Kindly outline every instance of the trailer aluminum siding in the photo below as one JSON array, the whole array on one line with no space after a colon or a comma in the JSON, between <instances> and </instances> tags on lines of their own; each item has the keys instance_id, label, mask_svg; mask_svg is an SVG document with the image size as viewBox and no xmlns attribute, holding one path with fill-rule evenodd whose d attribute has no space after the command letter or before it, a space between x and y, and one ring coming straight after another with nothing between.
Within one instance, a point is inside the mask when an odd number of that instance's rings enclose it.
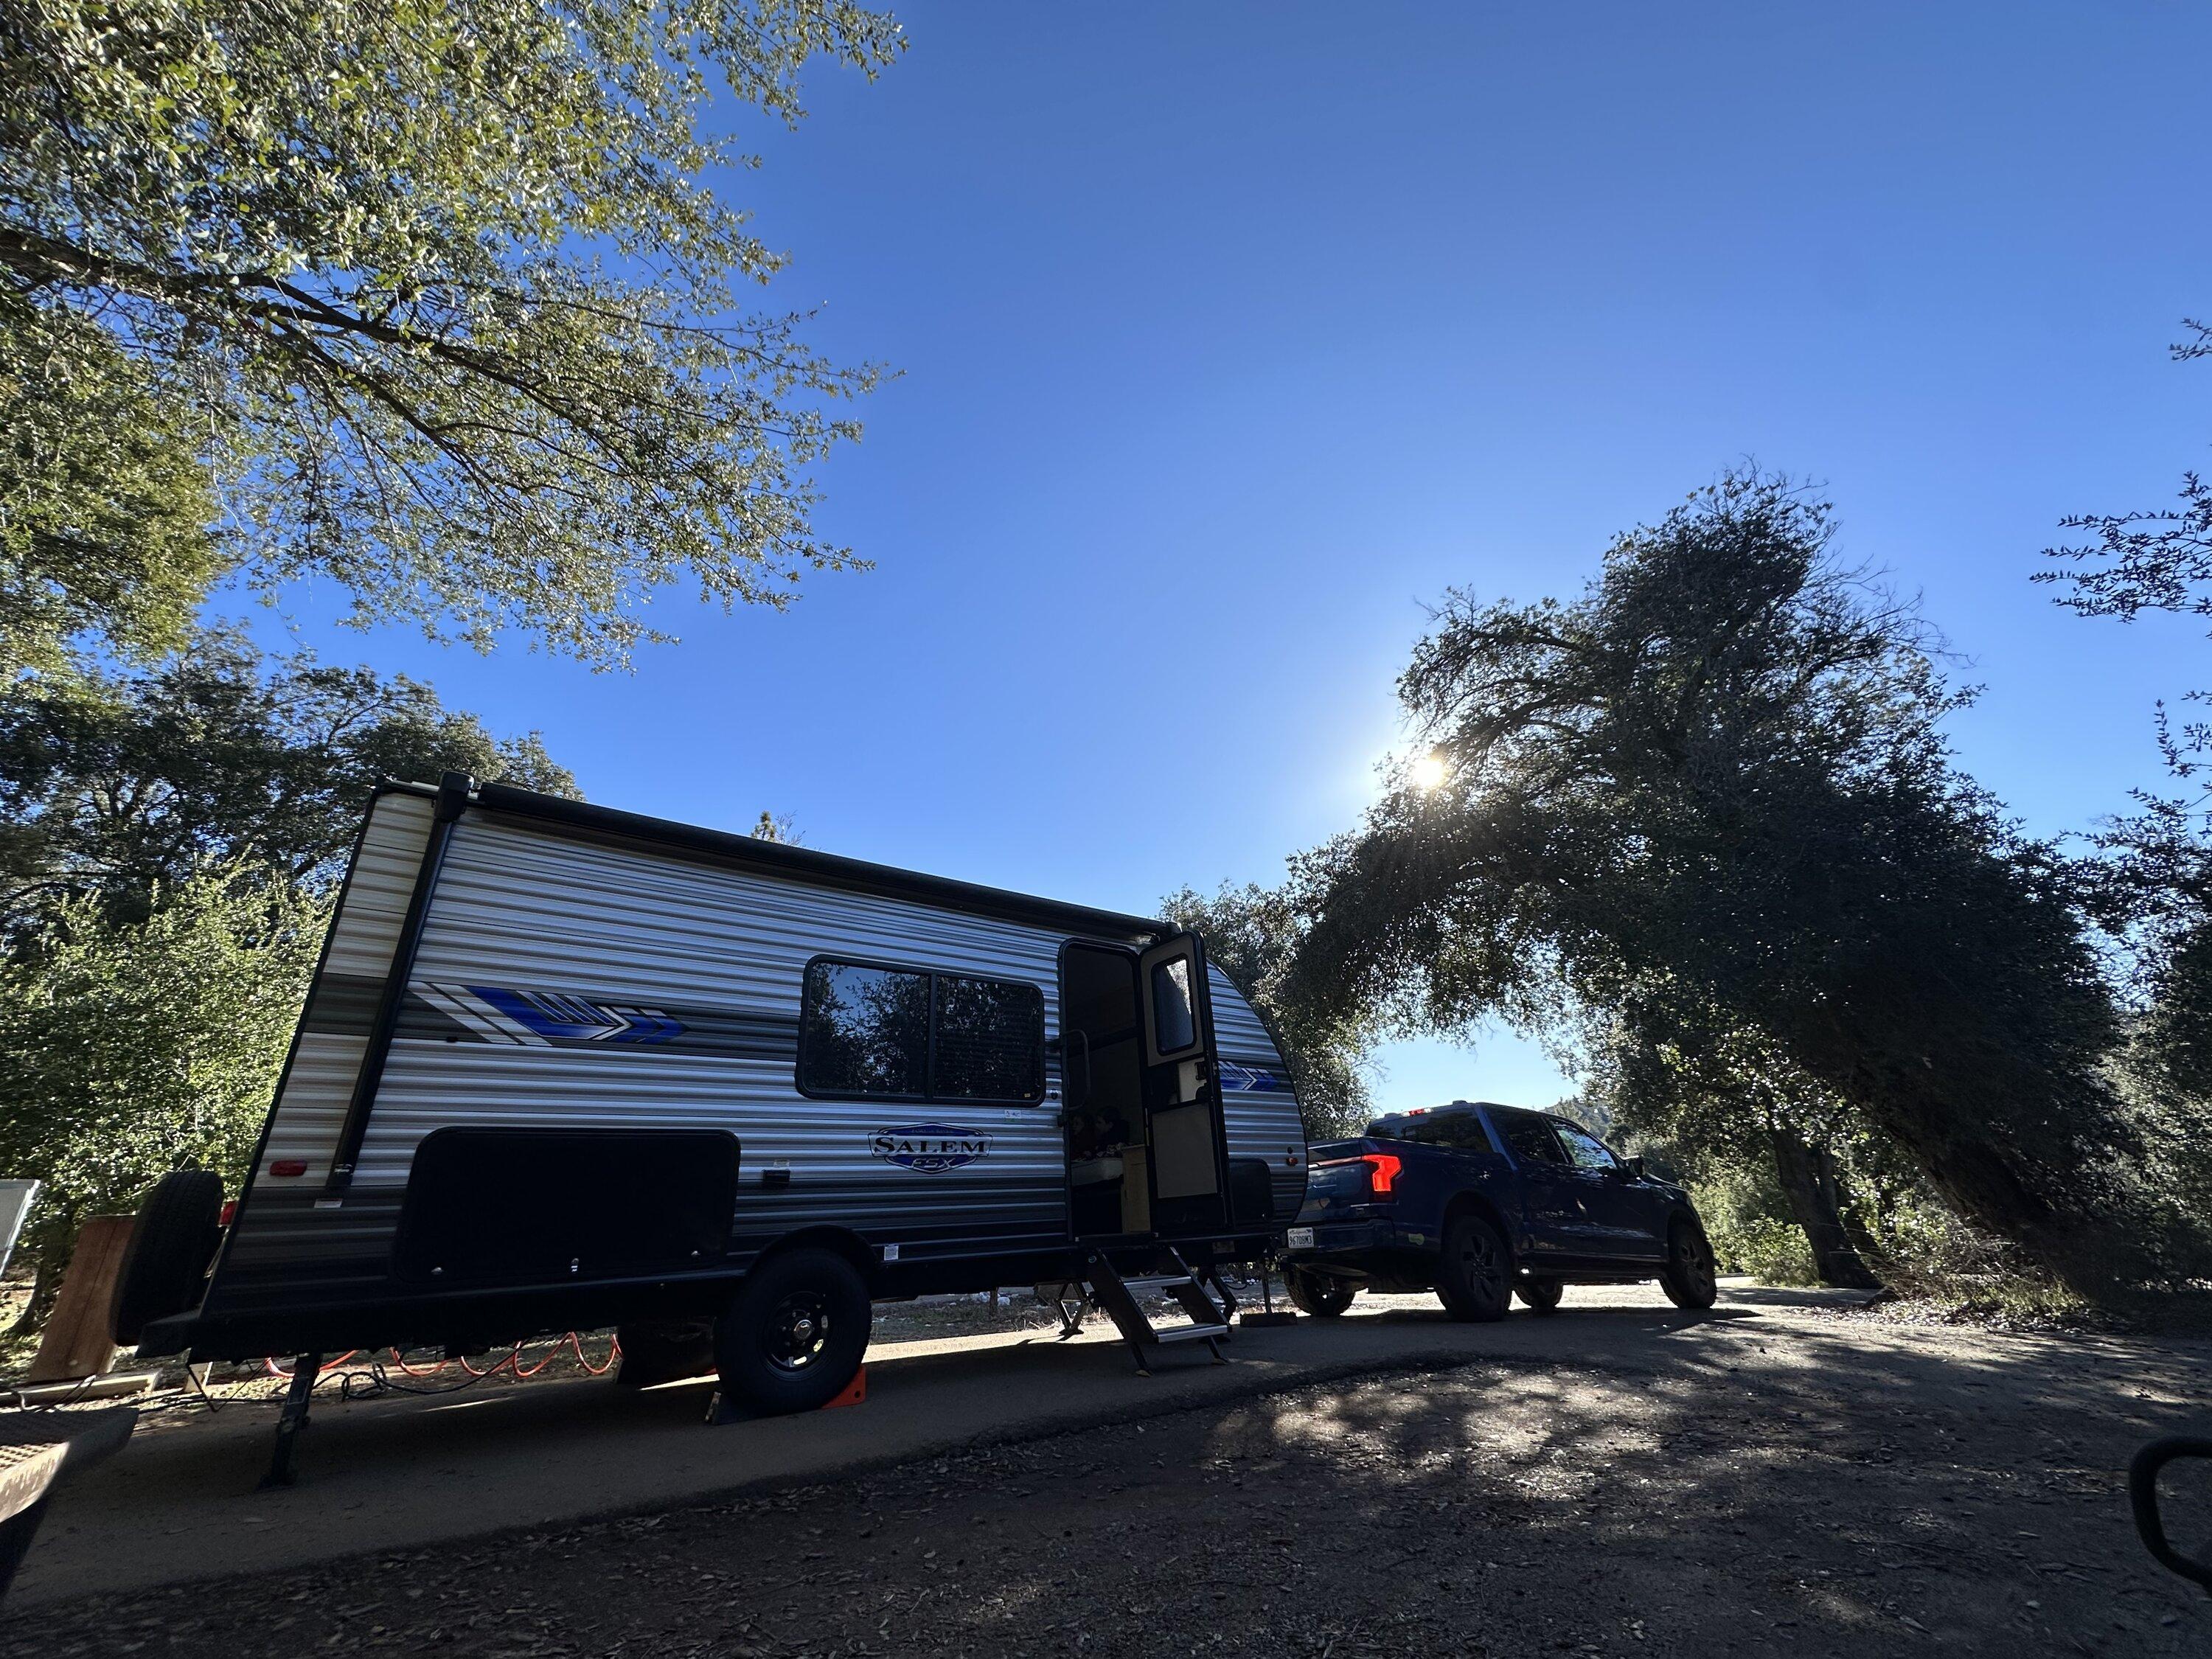
<instances>
[{"instance_id":1,"label":"trailer aluminum siding","mask_svg":"<svg viewBox=\"0 0 2212 1659\"><path fill-rule=\"evenodd\" d=\"M1057 1033L1060 950L1073 937L1141 946L1159 924L981 889L488 787L472 801L394 786L372 806L261 1148L199 1317L209 1328L310 1308L323 1313L406 1297L391 1277L395 1230L416 1147L445 1127L716 1128L738 1136L744 1170L724 1277L779 1237L811 1225L845 1228L906 1261L1013 1255L1066 1246L1068 1226L1057 1060L1048 1061L1045 1100L1021 1106L828 1100L800 1096L793 1077L804 967L823 955L1036 983L1042 990L1048 1043ZM1304 1145L1285 1067L1261 1024L1218 970L1211 975L1229 1156L1267 1163L1275 1223L1296 1214L1304 1188ZM988 1153L963 1167L922 1175L876 1156L871 1144L887 1127L949 1119L988 1139ZM389 989L415 908L420 920L400 995ZM391 1025L380 1075L374 1075L380 1018ZM761 1171L788 1169L788 1187L763 1186Z\"/></svg>"}]
</instances>

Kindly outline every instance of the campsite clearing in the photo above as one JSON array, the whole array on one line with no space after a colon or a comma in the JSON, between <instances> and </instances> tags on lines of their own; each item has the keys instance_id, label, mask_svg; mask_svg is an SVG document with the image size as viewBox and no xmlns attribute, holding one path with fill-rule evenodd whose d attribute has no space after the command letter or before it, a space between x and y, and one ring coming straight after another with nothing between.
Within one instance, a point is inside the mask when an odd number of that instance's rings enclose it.
<instances>
[{"instance_id":1,"label":"campsite clearing","mask_svg":"<svg viewBox=\"0 0 2212 1659\"><path fill-rule=\"evenodd\" d=\"M2152 1566L2130 1531L2121 1471L2136 1443L2204 1423L2193 1394L2211 1352L2203 1346L1907 1326L1810 1294L1730 1290L1711 1316L1683 1315L1643 1288L1571 1291L1559 1317L1450 1325L1426 1298L1379 1298L1371 1312L1239 1336L1237 1365L1175 1364L1140 1381L1112 1345L974 1338L878 1358L864 1407L714 1430L696 1427L702 1387L622 1398L608 1384L574 1381L448 1402L381 1400L324 1411L292 1492L252 1493L258 1439L222 1418L149 1437L64 1497L24 1571L1 1652L294 1654L324 1647L554 1654L1561 1652L1720 1654L2019 1650L2153 1655L2201 1652L2212 1632L2212 1602Z\"/></svg>"}]
</instances>

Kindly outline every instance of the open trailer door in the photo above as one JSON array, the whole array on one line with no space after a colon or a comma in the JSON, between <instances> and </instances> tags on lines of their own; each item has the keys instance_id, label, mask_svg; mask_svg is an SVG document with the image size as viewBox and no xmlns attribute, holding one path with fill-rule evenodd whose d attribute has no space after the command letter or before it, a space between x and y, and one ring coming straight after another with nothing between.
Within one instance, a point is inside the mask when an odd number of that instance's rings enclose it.
<instances>
[{"instance_id":1,"label":"open trailer door","mask_svg":"<svg viewBox=\"0 0 2212 1659\"><path fill-rule=\"evenodd\" d=\"M1204 948L1197 935L1183 932L1144 951L1139 963L1155 1232L1177 1237L1223 1230L1228 1222L1225 1193L1226 1149Z\"/></svg>"}]
</instances>

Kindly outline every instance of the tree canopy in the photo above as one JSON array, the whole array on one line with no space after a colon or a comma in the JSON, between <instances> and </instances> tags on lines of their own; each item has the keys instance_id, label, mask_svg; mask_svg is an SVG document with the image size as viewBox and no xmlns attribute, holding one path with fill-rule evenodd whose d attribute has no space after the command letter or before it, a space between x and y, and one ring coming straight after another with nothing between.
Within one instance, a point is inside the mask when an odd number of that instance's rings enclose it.
<instances>
[{"instance_id":1,"label":"tree canopy","mask_svg":"<svg viewBox=\"0 0 2212 1659\"><path fill-rule=\"evenodd\" d=\"M445 708L427 685L302 658L270 665L236 634L199 635L191 648L148 668L23 681L0 690L0 925L21 933L62 898L95 899L143 915L158 886L180 886L210 866L225 866L319 895L336 878L376 783L386 777L434 781L447 769L573 796L574 779L549 757L537 734L496 739L475 716Z\"/></svg>"},{"instance_id":2,"label":"tree canopy","mask_svg":"<svg viewBox=\"0 0 2212 1659\"><path fill-rule=\"evenodd\" d=\"M2193 470L2185 473L2174 505L2158 508L2074 515L2062 521L2062 528L2089 533L2091 540L2047 549L2045 555L2059 564L2039 573L2034 580L2070 586L2060 602L2084 615L2132 620L2148 611L2212 617L2212 486ZM2212 357L2212 324L2186 321L2191 337L2169 348L2177 362Z\"/></svg>"},{"instance_id":3,"label":"tree canopy","mask_svg":"<svg viewBox=\"0 0 2212 1659\"><path fill-rule=\"evenodd\" d=\"M738 292L767 282L784 262L716 192L715 173L748 161L702 124L719 79L738 103L795 121L800 66L820 54L872 75L904 44L893 20L846 0L480 0L459 7L399 0L0 0L0 669L50 660L67 636L91 627L125 650L173 647L206 581L234 568L265 592L309 576L336 582L357 620L399 618L481 645L510 627L596 664L619 663L648 629L640 608L671 584L723 603L785 604L803 572L855 562L812 528L811 465L856 428L837 406L874 383L874 368L832 365L804 343L801 317L739 310Z\"/></svg>"},{"instance_id":4,"label":"tree canopy","mask_svg":"<svg viewBox=\"0 0 2212 1659\"><path fill-rule=\"evenodd\" d=\"M1522 1025L1564 1030L1601 1016L1639 1046L1710 1067L1735 1053L1770 1057L1808 1089L1847 1105L1899 1144L1960 1215L2016 1241L2069 1283L2105 1285L2113 1269L2091 1186L2127 1138L2100 1065L2115 1035L2114 1012L2057 865L1953 766L1939 723L1962 699L1938 674L1915 614L1831 557L1831 511L1783 479L1735 474L1607 549L1601 574L1578 600L1516 605L1452 594L1400 683L1402 702L1444 773L1432 789L1403 776L1359 828L1304 861L1301 903L1314 918L1293 975L1295 995L1328 1010L1372 1004L1449 1030L1499 1010Z\"/></svg>"}]
</instances>

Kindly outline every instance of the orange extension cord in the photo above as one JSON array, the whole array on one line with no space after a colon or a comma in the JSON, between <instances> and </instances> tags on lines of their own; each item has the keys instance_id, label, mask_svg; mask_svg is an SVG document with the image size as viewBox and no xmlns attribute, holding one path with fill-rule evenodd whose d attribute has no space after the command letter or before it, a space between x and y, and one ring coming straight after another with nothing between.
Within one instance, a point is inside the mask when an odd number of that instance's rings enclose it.
<instances>
[{"instance_id":1,"label":"orange extension cord","mask_svg":"<svg viewBox=\"0 0 2212 1659\"><path fill-rule=\"evenodd\" d=\"M525 1369L520 1360L524 1344L517 1342L511 1352L490 1367L478 1370L464 1356L453 1360L441 1360L424 1367L410 1364L398 1347L389 1349L392 1364L410 1377L424 1377L440 1375L449 1364L457 1364L474 1380L480 1380L510 1368L517 1378L529 1378L540 1373L558 1356L563 1344L572 1346L583 1371L593 1376L604 1375L622 1358L619 1339L611 1339L610 1351L603 1364L593 1367L582 1348L579 1333L571 1331L556 1339L552 1347L535 1364ZM321 1370L329 1374L363 1352L356 1348L325 1363ZM264 1359L264 1367L270 1376L289 1378L294 1372L272 1357ZM371 1359L370 1366L380 1370L382 1362Z\"/></svg>"}]
</instances>

